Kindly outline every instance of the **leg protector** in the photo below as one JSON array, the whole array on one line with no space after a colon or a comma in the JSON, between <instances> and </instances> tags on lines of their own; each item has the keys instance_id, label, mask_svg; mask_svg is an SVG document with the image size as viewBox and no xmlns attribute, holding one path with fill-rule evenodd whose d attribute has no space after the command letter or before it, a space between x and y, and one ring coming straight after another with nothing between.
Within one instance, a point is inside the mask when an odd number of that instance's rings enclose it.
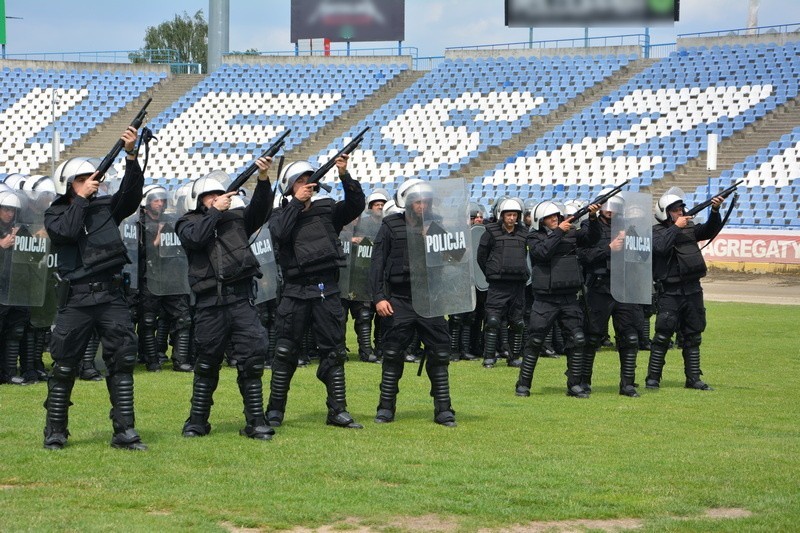
<instances>
[{"instance_id":1,"label":"leg protector","mask_svg":"<svg viewBox=\"0 0 800 533\"><path fill-rule=\"evenodd\" d=\"M168 340L170 331L170 324L166 317L159 317L159 318L155 327L156 338L155 343L156 353L158 354L159 362L166 361L166 352L168 344Z\"/></svg>"},{"instance_id":2,"label":"leg protector","mask_svg":"<svg viewBox=\"0 0 800 533\"><path fill-rule=\"evenodd\" d=\"M686 378L685 387L698 390L713 390L709 385L702 381L701 377L702 373L700 366L700 354L701 334L698 333L683 337L682 353L684 361L685 373Z\"/></svg>"},{"instance_id":3,"label":"leg protector","mask_svg":"<svg viewBox=\"0 0 800 533\"><path fill-rule=\"evenodd\" d=\"M462 320L461 315L454 315L449 317L448 326L450 341L450 357L451 361L456 362L460 359L460 352L461 338L460 340Z\"/></svg>"},{"instance_id":4,"label":"leg protector","mask_svg":"<svg viewBox=\"0 0 800 533\"><path fill-rule=\"evenodd\" d=\"M591 388L594 362L596 357L596 352L602 344L603 339L602 336L596 335L590 335L587 339L584 350L584 356L580 384L584 391L591 394Z\"/></svg>"},{"instance_id":5,"label":"leg protector","mask_svg":"<svg viewBox=\"0 0 800 533\"><path fill-rule=\"evenodd\" d=\"M501 322L498 316L486 316L486 319L484 329L484 359L483 366L486 368L492 368L496 363L496 354L498 346L498 340Z\"/></svg>"},{"instance_id":6,"label":"leg protector","mask_svg":"<svg viewBox=\"0 0 800 533\"><path fill-rule=\"evenodd\" d=\"M434 421L439 424L449 427L456 426L455 412L452 407L449 389L449 376L448 372L449 354L445 351L437 351L428 358L426 365L426 370L431 383L431 393L434 403Z\"/></svg>"},{"instance_id":7,"label":"leg protector","mask_svg":"<svg viewBox=\"0 0 800 533\"><path fill-rule=\"evenodd\" d=\"M521 321L511 324L509 334L510 349L509 366L514 366L519 367L519 364L511 364L515 361L519 360L522 354L523 341L524 339L525 323Z\"/></svg>"},{"instance_id":8,"label":"leg protector","mask_svg":"<svg viewBox=\"0 0 800 533\"><path fill-rule=\"evenodd\" d=\"M588 398L589 394L581 387L581 381L583 374L583 369L585 350L585 338L582 330L577 330L572 333L571 348L567 354L567 395L579 398Z\"/></svg>"},{"instance_id":9,"label":"leg protector","mask_svg":"<svg viewBox=\"0 0 800 533\"><path fill-rule=\"evenodd\" d=\"M383 349L382 374L380 388L380 394L375 423L388 423L394 420L396 405L396 399L399 392L399 382L402 377L404 369L404 365L401 352L398 346L388 345Z\"/></svg>"},{"instance_id":10,"label":"leg protector","mask_svg":"<svg viewBox=\"0 0 800 533\"><path fill-rule=\"evenodd\" d=\"M189 361L190 332L188 328L179 330L175 334L172 356L173 366L173 371L184 372L191 372L192 367Z\"/></svg>"},{"instance_id":11,"label":"leg protector","mask_svg":"<svg viewBox=\"0 0 800 533\"><path fill-rule=\"evenodd\" d=\"M79 370L79 376L81 380L94 381L100 381L103 379L95 365L95 360L100 344L100 340L97 332L93 333L88 342L82 358Z\"/></svg>"},{"instance_id":12,"label":"leg protector","mask_svg":"<svg viewBox=\"0 0 800 533\"><path fill-rule=\"evenodd\" d=\"M106 382L111 404L111 408L109 417L112 421L114 433L124 433L135 426L134 407L134 386L133 371L136 361L136 349L133 345L119 349L109 361L109 373Z\"/></svg>"},{"instance_id":13,"label":"leg protector","mask_svg":"<svg viewBox=\"0 0 800 533\"><path fill-rule=\"evenodd\" d=\"M24 337L24 324L18 324L12 328L5 340L4 369L7 383L20 385L27 384L23 378L17 375L17 361L20 356L21 343Z\"/></svg>"},{"instance_id":14,"label":"leg protector","mask_svg":"<svg viewBox=\"0 0 800 533\"><path fill-rule=\"evenodd\" d=\"M50 380L48 382L48 394L44 406L46 410L46 422L44 430L44 447L48 449L63 449L69 435L68 428L68 410L72 404L70 399L75 380L75 368L65 363L55 363Z\"/></svg>"},{"instance_id":15,"label":"leg protector","mask_svg":"<svg viewBox=\"0 0 800 533\"><path fill-rule=\"evenodd\" d=\"M268 403L266 416L268 424L273 427L281 426L284 416L291 380L297 367L296 347L292 342L286 339L280 339L276 342L275 357L273 361L270 385L270 395Z\"/></svg>"},{"instance_id":16,"label":"leg protector","mask_svg":"<svg viewBox=\"0 0 800 533\"><path fill-rule=\"evenodd\" d=\"M460 329L460 358L469 361L475 360L478 358L472 351L472 320L464 320Z\"/></svg>"},{"instance_id":17,"label":"leg protector","mask_svg":"<svg viewBox=\"0 0 800 533\"><path fill-rule=\"evenodd\" d=\"M510 354L510 341L509 330L507 321L503 320L500 324L498 331L498 336L497 351L499 356L503 358L508 358Z\"/></svg>"},{"instance_id":18,"label":"leg protector","mask_svg":"<svg viewBox=\"0 0 800 533\"><path fill-rule=\"evenodd\" d=\"M36 356L35 351L35 330L30 326L26 331L21 345L20 362L20 373L24 384L36 383L38 380L38 375L36 371L35 361Z\"/></svg>"},{"instance_id":19,"label":"leg protector","mask_svg":"<svg viewBox=\"0 0 800 533\"><path fill-rule=\"evenodd\" d=\"M359 357L361 361L366 362L377 363L378 361L371 344L371 333L372 315L368 307L363 307L359 310L354 323L354 328L357 336L357 340L359 348Z\"/></svg>"},{"instance_id":20,"label":"leg protector","mask_svg":"<svg viewBox=\"0 0 800 533\"><path fill-rule=\"evenodd\" d=\"M523 358L517 383L515 392L517 396L527 397L530 396L530 390L532 383L533 374L540 354L544 345L544 338L533 335L529 337L523 350Z\"/></svg>"},{"instance_id":21,"label":"leg protector","mask_svg":"<svg viewBox=\"0 0 800 533\"><path fill-rule=\"evenodd\" d=\"M651 389L657 389L659 386L665 361L666 353L668 349L670 341L669 337L663 333L657 331L651 343L651 348L648 366L648 374L646 380L646 388Z\"/></svg>"},{"instance_id":22,"label":"leg protector","mask_svg":"<svg viewBox=\"0 0 800 533\"><path fill-rule=\"evenodd\" d=\"M542 350L542 356L550 358L557 358L560 356L553 347L553 331L556 326L554 325L546 334L544 338L544 344Z\"/></svg>"},{"instance_id":23,"label":"leg protector","mask_svg":"<svg viewBox=\"0 0 800 533\"><path fill-rule=\"evenodd\" d=\"M630 397L640 397L635 387L635 375L637 352L637 347L631 347L620 347L619 353L620 363L620 383L619 394Z\"/></svg>"},{"instance_id":24,"label":"leg protector","mask_svg":"<svg viewBox=\"0 0 800 533\"><path fill-rule=\"evenodd\" d=\"M251 357L237 367L238 373L237 382L243 401L243 411L246 421L246 426L240 431L240 435L259 440L270 440L275 432L266 422L263 406L263 392L262 379L264 367L263 362L260 357Z\"/></svg>"},{"instance_id":25,"label":"leg protector","mask_svg":"<svg viewBox=\"0 0 800 533\"><path fill-rule=\"evenodd\" d=\"M183 427L183 437L195 437L207 435L211 430L211 426L208 422L213 401L213 395L217 387L219 378L219 366L211 363L206 360L202 359L196 362L194 375L190 414Z\"/></svg>"},{"instance_id":26,"label":"leg protector","mask_svg":"<svg viewBox=\"0 0 800 533\"><path fill-rule=\"evenodd\" d=\"M43 356L45 349L45 347L48 343L49 329L37 329L35 331L34 360L35 370L39 381L47 381L49 377L44 365Z\"/></svg>"},{"instance_id":27,"label":"leg protector","mask_svg":"<svg viewBox=\"0 0 800 533\"><path fill-rule=\"evenodd\" d=\"M139 337L142 354L147 370L155 372L160 371L161 367L158 355L156 334L158 326L158 321L156 315L152 313L144 313L140 325Z\"/></svg>"}]
</instances>

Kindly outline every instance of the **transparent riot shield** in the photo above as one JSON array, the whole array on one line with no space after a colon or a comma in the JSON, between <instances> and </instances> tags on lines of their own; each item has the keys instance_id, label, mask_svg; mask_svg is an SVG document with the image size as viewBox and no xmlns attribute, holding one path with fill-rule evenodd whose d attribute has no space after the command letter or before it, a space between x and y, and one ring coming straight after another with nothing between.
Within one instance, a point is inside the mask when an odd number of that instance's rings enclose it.
<instances>
[{"instance_id":1,"label":"transparent riot shield","mask_svg":"<svg viewBox=\"0 0 800 533\"><path fill-rule=\"evenodd\" d=\"M342 246L344 257L344 265L340 269L338 285L340 290L340 296L344 299L350 299L350 258L353 245L354 233L354 229L358 219L343 227L339 235L339 239Z\"/></svg>"},{"instance_id":2,"label":"transparent riot shield","mask_svg":"<svg viewBox=\"0 0 800 533\"><path fill-rule=\"evenodd\" d=\"M483 272L480 268L477 262L478 247L482 236L486 231L484 224L476 224L471 226L470 231L472 248L473 266L473 270L475 278L475 285L477 290L482 291L488 290L488 282Z\"/></svg>"},{"instance_id":3,"label":"transparent riot shield","mask_svg":"<svg viewBox=\"0 0 800 533\"><path fill-rule=\"evenodd\" d=\"M469 197L464 179L445 179L419 184L406 197L405 217L407 223L412 300L413 309L423 317L435 317L473 311L476 303L472 245L469 223Z\"/></svg>"},{"instance_id":4,"label":"transparent riot shield","mask_svg":"<svg viewBox=\"0 0 800 533\"><path fill-rule=\"evenodd\" d=\"M251 245L251 249L259 263L262 274L261 278L257 280L257 291L255 301L256 304L265 302L277 298L278 281L278 271L275 256L268 224L265 224L253 237Z\"/></svg>"},{"instance_id":5,"label":"transparent riot shield","mask_svg":"<svg viewBox=\"0 0 800 533\"><path fill-rule=\"evenodd\" d=\"M123 265L123 275L129 279L129 286L131 290L138 290L139 284L138 267L139 253L138 249L139 243L139 229L138 225L139 217L138 209L137 212L123 220L119 227L123 243L125 247L127 256L131 262Z\"/></svg>"},{"instance_id":6,"label":"transparent riot shield","mask_svg":"<svg viewBox=\"0 0 800 533\"><path fill-rule=\"evenodd\" d=\"M50 249L50 242L44 226L44 212L33 208L35 198L30 197L27 191L9 191L0 192L0 304L30 307L41 306L44 302L48 272L47 259Z\"/></svg>"},{"instance_id":7,"label":"transparent riot shield","mask_svg":"<svg viewBox=\"0 0 800 533\"><path fill-rule=\"evenodd\" d=\"M342 291L343 297L353 301L367 302L372 301L372 296L369 281L369 273L371 265L372 247L383 219L368 211L357 220L353 230L347 264L342 270L339 278L348 277L347 292Z\"/></svg>"},{"instance_id":8,"label":"transparent riot shield","mask_svg":"<svg viewBox=\"0 0 800 533\"><path fill-rule=\"evenodd\" d=\"M158 221L146 220L148 216L144 215L146 266L147 289L156 296L160 296L189 294L190 290L188 279L188 260L180 240L175 230L175 216L165 212Z\"/></svg>"},{"instance_id":9,"label":"transparent riot shield","mask_svg":"<svg viewBox=\"0 0 800 533\"><path fill-rule=\"evenodd\" d=\"M648 194L632 192L623 192L618 195L621 201L616 203L615 210L611 225L611 236L612 242L610 270L611 295L620 303L650 304L652 300L652 197ZM616 238L618 246L613 245Z\"/></svg>"},{"instance_id":10,"label":"transparent riot shield","mask_svg":"<svg viewBox=\"0 0 800 533\"><path fill-rule=\"evenodd\" d=\"M56 280L54 275L57 271L57 255L51 251L47 256L46 260L47 266L47 274L45 282L45 293L44 300L41 306L37 306L31 307L31 317L30 319L31 325L37 328L46 328L53 324L57 311Z\"/></svg>"}]
</instances>

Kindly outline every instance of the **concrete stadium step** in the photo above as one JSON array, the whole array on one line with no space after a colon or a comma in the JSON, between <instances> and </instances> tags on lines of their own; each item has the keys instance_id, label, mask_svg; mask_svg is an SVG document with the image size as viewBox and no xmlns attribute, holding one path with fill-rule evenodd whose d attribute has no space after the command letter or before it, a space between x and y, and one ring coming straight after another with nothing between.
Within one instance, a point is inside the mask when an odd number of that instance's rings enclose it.
<instances>
[{"instance_id":1,"label":"concrete stadium step","mask_svg":"<svg viewBox=\"0 0 800 533\"><path fill-rule=\"evenodd\" d=\"M204 79L206 75L202 74L172 75L158 83L150 90L110 117L91 132L70 146L60 155L58 164L72 157L85 156L102 158L107 155L148 97L152 97L152 101L148 107L147 111L150 118L157 116ZM51 165L49 161L30 173L32 174L49 174Z\"/></svg>"}]
</instances>

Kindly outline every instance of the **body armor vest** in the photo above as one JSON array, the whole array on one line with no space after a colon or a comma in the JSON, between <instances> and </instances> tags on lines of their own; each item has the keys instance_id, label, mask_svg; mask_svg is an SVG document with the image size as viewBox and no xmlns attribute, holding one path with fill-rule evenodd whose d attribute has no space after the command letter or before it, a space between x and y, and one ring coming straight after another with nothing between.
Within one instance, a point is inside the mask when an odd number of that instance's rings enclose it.
<instances>
[{"instance_id":1,"label":"body armor vest","mask_svg":"<svg viewBox=\"0 0 800 533\"><path fill-rule=\"evenodd\" d=\"M410 271L408 255L407 230L403 212L385 217L384 221L389 228L391 236L391 248L385 268L385 272L388 282L392 284L410 284Z\"/></svg>"},{"instance_id":2,"label":"body armor vest","mask_svg":"<svg viewBox=\"0 0 800 533\"><path fill-rule=\"evenodd\" d=\"M115 221L109 208L111 196L92 200L85 210L84 227L77 240L77 244L61 245L55 245L55 252L59 257L58 268L60 276L73 282L84 279L97 280L110 277L114 274L119 272L121 266L130 262L120 235L118 226ZM64 203L63 210L67 209L68 205Z\"/></svg>"},{"instance_id":3,"label":"body armor vest","mask_svg":"<svg viewBox=\"0 0 800 533\"><path fill-rule=\"evenodd\" d=\"M691 221L688 226L682 229L676 238L672 253L668 257L664 266L656 272L656 279L671 283L678 283L698 280L706 275L707 267L694 234L695 228Z\"/></svg>"},{"instance_id":4,"label":"body armor vest","mask_svg":"<svg viewBox=\"0 0 800 533\"><path fill-rule=\"evenodd\" d=\"M557 245L551 259L548 263L534 262L532 272L532 288L534 292L553 294L564 294L575 293L582 287L582 279L578 259L576 254L577 242L575 230L571 230L565 234Z\"/></svg>"},{"instance_id":5,"label":"body armor vest","mask_svg":"<svg viewBox=\"0 0 800 533\"><path fill-rule=\"evenodd\" d=\"M279 251L280 264L286 274L287 278L295 278L304 275L316 274L326 271L335 271L346 263L346 259L338 235L333 225L333 208L335 204L334 200L329 198L323 198L312 203L309 209L301 212L297 217L291 236L291 246L286 246Z\"/></svg>"},{"instance_id":6,"label":"body armor vest","mask_svg":"<svg viewBox=\"0 0 800 533\"><path fill-rule=\"evenodd\" d=\"M259 264L250 247L244 221L243 211L239 209L230 209L222 212L215 230L215 238L207 246L204 253L189 253L188 273L190 286L195 293L200 293L208 290L220 284L230 284L254 276L260 277ZM187 215L189 220L203 217L200 213Z\"/></svg>"},{"instance_id":7,"label":"body armor vest","mask_svg":"<svg viewBox=\"0 0 800 533\"><path fill-rule=\"evenodd\" d=\"M494 237L494 247L490 252L486 264L486 279L496 281L527 281L529 273L526 261L527 248L526 243L526 237L520 228L515 227L513 232L508 233L499 222L487 224L486 229Z\"/></svg>"}]
</instances>

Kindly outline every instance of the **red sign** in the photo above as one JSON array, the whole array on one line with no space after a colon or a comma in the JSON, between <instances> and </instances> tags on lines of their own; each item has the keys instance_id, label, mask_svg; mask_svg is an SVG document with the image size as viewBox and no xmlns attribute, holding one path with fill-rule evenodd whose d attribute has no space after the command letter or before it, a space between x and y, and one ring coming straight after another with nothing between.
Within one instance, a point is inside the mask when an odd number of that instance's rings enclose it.
<instances>
[{"instance_id":1,"label":"red sign","mask_svg":"<svg viewBox=\"0 0 800 533\"><path fill-rule=\"evenodd\" d=\"M771 231L765 230L725 229L707 246L703 250L703 254L707 261L794 264L800 264L800 231L782 230Z\"/></svg>"}]
</instances>

